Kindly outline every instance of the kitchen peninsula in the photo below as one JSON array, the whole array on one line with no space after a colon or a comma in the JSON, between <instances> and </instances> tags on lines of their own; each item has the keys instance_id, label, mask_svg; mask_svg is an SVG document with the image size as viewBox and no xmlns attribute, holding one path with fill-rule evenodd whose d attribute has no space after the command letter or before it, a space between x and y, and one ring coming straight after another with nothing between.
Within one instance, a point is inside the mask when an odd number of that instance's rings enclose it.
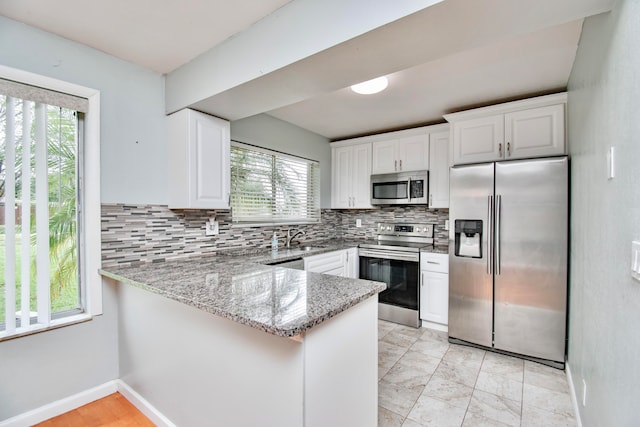
<instances>
[{"instance_id":1,"label":"kitchen peninsula","mask_svg":"<svg viewBox=\"0 0 640 427\"><path fill-rule=\"evenodd\" d=\"M377 411L377 294L386 287L383 283L324 275L263 264L286 259L290 254L282 250L284 257L250 255L193 257L156 263L104 268L100 274L113 280L119 308L119 333L120 377L175 425L294 426L355 425L376 426Z\"/></svg>"}]
</instances>

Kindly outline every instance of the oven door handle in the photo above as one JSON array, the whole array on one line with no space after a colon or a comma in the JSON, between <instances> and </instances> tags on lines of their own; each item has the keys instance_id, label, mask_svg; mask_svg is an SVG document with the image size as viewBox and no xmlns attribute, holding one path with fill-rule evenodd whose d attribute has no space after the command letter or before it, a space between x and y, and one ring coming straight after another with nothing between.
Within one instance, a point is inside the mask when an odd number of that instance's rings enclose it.
<instances>
[{"instance_id":1,"label":"oven door handle","mask_svg":"<svg viewBox=\"0 0 640 427\"><path fill-rule=\"evenodd\" d=\"M419 254L408 253L406 254L396 252L392 253L387 252L383 251L371 250L360 248L359 251L359 256L362 257L376 258L394 260L406 261L415 262L419 262Z\"/></svg>"}]
</instances>

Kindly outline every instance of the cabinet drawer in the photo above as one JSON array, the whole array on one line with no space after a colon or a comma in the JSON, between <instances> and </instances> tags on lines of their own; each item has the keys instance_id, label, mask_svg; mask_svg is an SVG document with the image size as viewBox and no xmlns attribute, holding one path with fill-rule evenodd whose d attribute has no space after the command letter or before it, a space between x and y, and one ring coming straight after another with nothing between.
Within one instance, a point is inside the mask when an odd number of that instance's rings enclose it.
<instances>
[{"instance_id":1,"label":"cabinet drawer","mask_svg":"<svg viewBox=\"0 0 640 427\"><path fill-rule=\"evenodd\" d=\"M448 273L449 269L449 263L447 254L443 254L429 253L424 252L420 254L420 269L423 271L427 271L443 273Z\"/></svg>"},{"instance_id":2,"label":"cabinet drawer","mask_svg":"<svg viewBox=\"0 0 640 427\"><path fill-rule=\"evenodd\" d=\"M305 257L304 259L305 271L323 273L339 269L344 269L345 265L345 251L336 251L323 254Z\"/></svg>"}]
</instances>

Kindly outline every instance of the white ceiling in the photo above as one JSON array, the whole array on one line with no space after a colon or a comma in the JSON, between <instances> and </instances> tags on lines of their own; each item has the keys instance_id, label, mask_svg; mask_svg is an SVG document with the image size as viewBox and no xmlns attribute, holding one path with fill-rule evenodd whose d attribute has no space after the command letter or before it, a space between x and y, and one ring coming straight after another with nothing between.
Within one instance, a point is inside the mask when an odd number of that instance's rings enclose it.
<instances>
[{"instance_id":1,"label":"white ceiling","mask_svg":"<svg viewBox=\"0 0 640 427\"><path fill-rule=\"evenodd\" d=\"M500 0L445 0L441 4L392 23L214 96L204 96L191 107L233 120L264 112L329 138L336 139L425 124L441 122L443 114L473 106L564 90L572 67L582 28L582 18L609 9L613 0L564 0L560 1ZM0 0L0 14L87 45L162 73L167 73L245 29L291 0L167 0L159 1L149 0L89 2L85 0ZM379 94L365 96L352 93L347 85L385 73L390 79L389 89Z\"/></svg>"},{"instance_id":2,"label":"white ceiling","mask_svg":"<svg viewBox=\"0 0 640 427\"><path fill-rule=\"evenodd\" d=\"M372 95L357 95L349 87L270 111L271 115L332 139L369 133L373 130L388 130L423 124L443 122L442 115L470 106L492 103L524 96L564 90L573 64L582 26L582 19L532 33L457 53L397 72L388 74L389 86L384 92Z\"/></svg>"},{"instance_id":3,"label":"white ceiling","mask_svg":"<svg viewBox=\"0 0 640 427\"><path fill-rule=\"evenodd\" d=\"M170 72L237 33L242 31L292 0L110 0L102 1L80 0L0 0L0 14L10 18L81 43L120 58L164 74Z\"/></svg>"}]
</instances>

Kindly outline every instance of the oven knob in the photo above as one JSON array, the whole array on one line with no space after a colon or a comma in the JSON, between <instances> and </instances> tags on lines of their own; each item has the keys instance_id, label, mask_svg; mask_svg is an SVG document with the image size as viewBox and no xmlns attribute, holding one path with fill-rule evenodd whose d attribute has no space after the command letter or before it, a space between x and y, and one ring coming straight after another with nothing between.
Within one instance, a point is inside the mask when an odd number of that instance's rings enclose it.
<instances>
[{"instance_id":1,"label":"oven knob","mask_svg":"<svg viewBox=\"0 0 640 427\"><path fill-rule=\"evenodd\" d=\"M386 226L386 231L391 231L392 229L393 228L389 225Z\"/></svg>"},{"instance_id":2,"label":"oven knob","mask_svg":"<svg viewBox=\"0 0 640 427\"><path fill-rule=\"evenodd\" d=\"M420 227L416 227L415 230L417 232L422 232L422 228Z\"/></svg>"}]
</instances>

